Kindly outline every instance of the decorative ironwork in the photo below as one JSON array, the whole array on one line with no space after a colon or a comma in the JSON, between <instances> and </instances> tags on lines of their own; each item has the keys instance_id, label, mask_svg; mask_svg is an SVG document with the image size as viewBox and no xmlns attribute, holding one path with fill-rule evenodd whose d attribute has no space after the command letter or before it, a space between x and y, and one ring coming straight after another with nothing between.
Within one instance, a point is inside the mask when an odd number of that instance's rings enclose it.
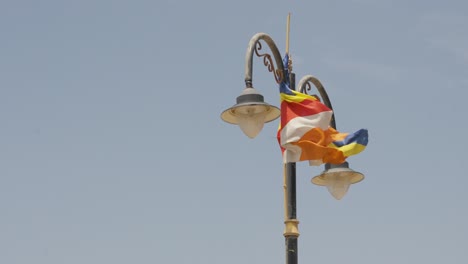
<instances>
[{"instance_id":1,"label":"decorative ironwork","mask_svg":"<svg viewBox=\"0 0 468 264\"><path fill-rule=\"evenodd\" d=\"M300 92L306 94L310 95L307 91L311 91L312 87L311 85L311 81L306 81L302 86ZM321 101L321 98L316 94L311 94L312 97L313 96L319 101Z\"/></svg>"},{"instance_id":2,"label":"decorative ironwork","mask_svg":"<svg viewBox=\"0 0 468 264\"><path fill-rule=\"evenodd\" d=\"M262 45L260 41L257 41L255 47L255 54L259 57L263 57L263 61L269 72L273 72L274 78L275 76L275 81L279 84L282 82L283 78L283 72L279 69L277 69L276 70L271 57L272 56L267 53L261 54L258 52L262 49Z\"/></svg>"},{"instance_id":3,"label":"decorative ironwork","mask_svg":"<svg viewBox=\"0 0 468 264\"><path fill-rule=\"evenodd\" d=\"M311 86L310 82L308 81L304 83L303 87L301 87L301 91L299 92L303 93L308 94L307 91L310 91L312 87Z\"/></svg>"}]
</instances>

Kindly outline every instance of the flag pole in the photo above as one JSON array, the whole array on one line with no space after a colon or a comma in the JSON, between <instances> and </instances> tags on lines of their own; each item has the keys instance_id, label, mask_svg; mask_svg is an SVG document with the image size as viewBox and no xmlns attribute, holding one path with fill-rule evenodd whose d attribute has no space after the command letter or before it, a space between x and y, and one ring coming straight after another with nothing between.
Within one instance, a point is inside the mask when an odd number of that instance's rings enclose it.
<instances>
[{"instance_id":1,"label":"flag pole","mask_svg":"<svg viewBox=\"0 0 468 264\"><path fill-rule=\"evenodd\" d=\"M288 215L288 199L287 178L288 172L287 168L288 168L287 164L284 164L283 177L284 198L284 219L286 222L289 218ZM289 55L289 42L290 22L290 13L288 13L286 25L286 49L285 51L286 55ZM289 69L284 69L286 74L287 70Z\"/></svg>"},{"instance_id":2,"label":"flag pole","mask_svg":"<svg viewBox=\"0 0 468 264\"><path fill-rule=\"evenodd\" d=\"M286 37L286 54L289 55L289 45L290 29L290 19L291 13L288 13L287 20Z\"/></svg>"},{"instance_id":3,"label":"flag pole","mask_svg":"<svg viewBox=\"0 0 468 264\"><path fill-rule=\"evenodd\" d=\"M287 67L284 69L290 73L292 72L292 61L291 57L289 53L290 33L290 21L291 13L288 13L287 19L286 32L286 54L288 57ZM294 89L294 87L291 88Z\"/></svg>"},{"instance_id":4,"label":"flag pole","mask_svg":"<svg viewBox=\"0 0 468 264\"><path fill-rule=\"evenodd\" d=\"M285 164L283 174L284 199L284 205L285 221L288 220L288 208L287 189L287 185L286 181L287 175L287 167ZM290 13L288 13L286 25L286 51L285 49L286 55L289 55L289 47L290 19ZM285 72L289 70L287 69L285 69Z\"/></svg>"}]
</instances>

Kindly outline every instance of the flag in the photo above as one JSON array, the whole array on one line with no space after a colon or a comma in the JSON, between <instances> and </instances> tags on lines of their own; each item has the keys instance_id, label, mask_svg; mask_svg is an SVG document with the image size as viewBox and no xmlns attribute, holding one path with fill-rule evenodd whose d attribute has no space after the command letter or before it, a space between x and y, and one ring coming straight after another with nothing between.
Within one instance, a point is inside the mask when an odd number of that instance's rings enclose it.
<instances>
[{"instance_id":1,"label":"flag","mask_svg":"<svg viewBox=\"0 0 468 264\"><path fill-rule=\"evenodd\" d=\"M286 71L283 80L280 84L281 117L277 136L283 155L283 163L309 160L310 165L320 165L323 163L339 164L344 162L347 157L357 154L364 150L368 142L368 133L366 129L362 129L354 133L340 133L329 126L333 111L319 101L317 97L301 93L290 89L288 73ZM287 54L283 61L286 69L289 59Z\"/></svg>"}]
</instances>

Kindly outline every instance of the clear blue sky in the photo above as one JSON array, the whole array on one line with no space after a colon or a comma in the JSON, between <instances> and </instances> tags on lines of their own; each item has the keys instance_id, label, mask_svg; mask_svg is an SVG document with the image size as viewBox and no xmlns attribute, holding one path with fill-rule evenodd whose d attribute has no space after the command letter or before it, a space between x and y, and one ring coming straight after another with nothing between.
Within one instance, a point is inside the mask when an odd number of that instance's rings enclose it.
<instances>
[{"instance_id":1,"label":"clear blue sky","mask_svg":"<svg viewBox=\"0 0 468 264\"><path fill-rule=\"evenodd\" d=\"M466 157L468 69L468 5L466 1L226 1L50 1L2 0L0 8L0 264L199 263L284 263L282 161L276 138L277 122L267 124L258 137L251 141L238 128L222 122L218 115L233 103L243 88L245 51L249 40L257 32L267 32L284 53L286 14L291 11L291 52L297 77L313 73L327 89L335 109L338 129L344 133L367 127L371 140L365 152L349 159L352 168L365 174L366 180L353 186L343 200L337 201L323 188L311 184L309 180L323 169L298 163L298 218L300 222L299 263L413 264L468 263L468 221ZM272 76L257 57L254 61L254 85L270 103L278 105L278 91Z\"/></svg>"}]
</instances>

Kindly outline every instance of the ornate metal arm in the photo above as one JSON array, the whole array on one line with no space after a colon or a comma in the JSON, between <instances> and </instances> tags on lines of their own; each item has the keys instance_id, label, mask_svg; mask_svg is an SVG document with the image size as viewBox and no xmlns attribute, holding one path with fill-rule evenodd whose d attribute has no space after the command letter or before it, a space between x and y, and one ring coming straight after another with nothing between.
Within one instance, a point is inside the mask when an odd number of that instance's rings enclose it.
<instances>
[{"instance_id":1,"label":"ornate metal arm","mask_svg":"<svg viewBox=\"0 0 468 264\"><path fill-rule=\"evenodd\" d=\"M316 87L320 94L320 96L325 105L332 110L333 110L330 100L327 93L325 89L319 80L315 77L311 75L305 75L299 82L298 87L300 92L302 93L306 93L311 90L311 84L309 83L313 83L315 87ZM330 126L336 129L336 125L334 113L333 114L330 122Z\"/></svg>"},{"instance_id":2,"label":"ornate metal arm","mask_svg":"<svg viewBox=\"0 0 468 264\"><path fill-rule=\"evenodd\" d=\"M253 59L253 55L254 51L258 57L263 57L264 64L270 72L273 72L276 82L279 83L283 80L284 73L284 69L281 55L276 45L270 36L265 33L256 33L251 39L248 45L246 54L245 67L245 79L246 87L252 88L252 79ZM266 42L271 50L276 63L277 68L276 70L271 57L268 53L260 54L258 51L262 49L262 45L259 40L262 40Z\"/></svg>"}]
</instances>

